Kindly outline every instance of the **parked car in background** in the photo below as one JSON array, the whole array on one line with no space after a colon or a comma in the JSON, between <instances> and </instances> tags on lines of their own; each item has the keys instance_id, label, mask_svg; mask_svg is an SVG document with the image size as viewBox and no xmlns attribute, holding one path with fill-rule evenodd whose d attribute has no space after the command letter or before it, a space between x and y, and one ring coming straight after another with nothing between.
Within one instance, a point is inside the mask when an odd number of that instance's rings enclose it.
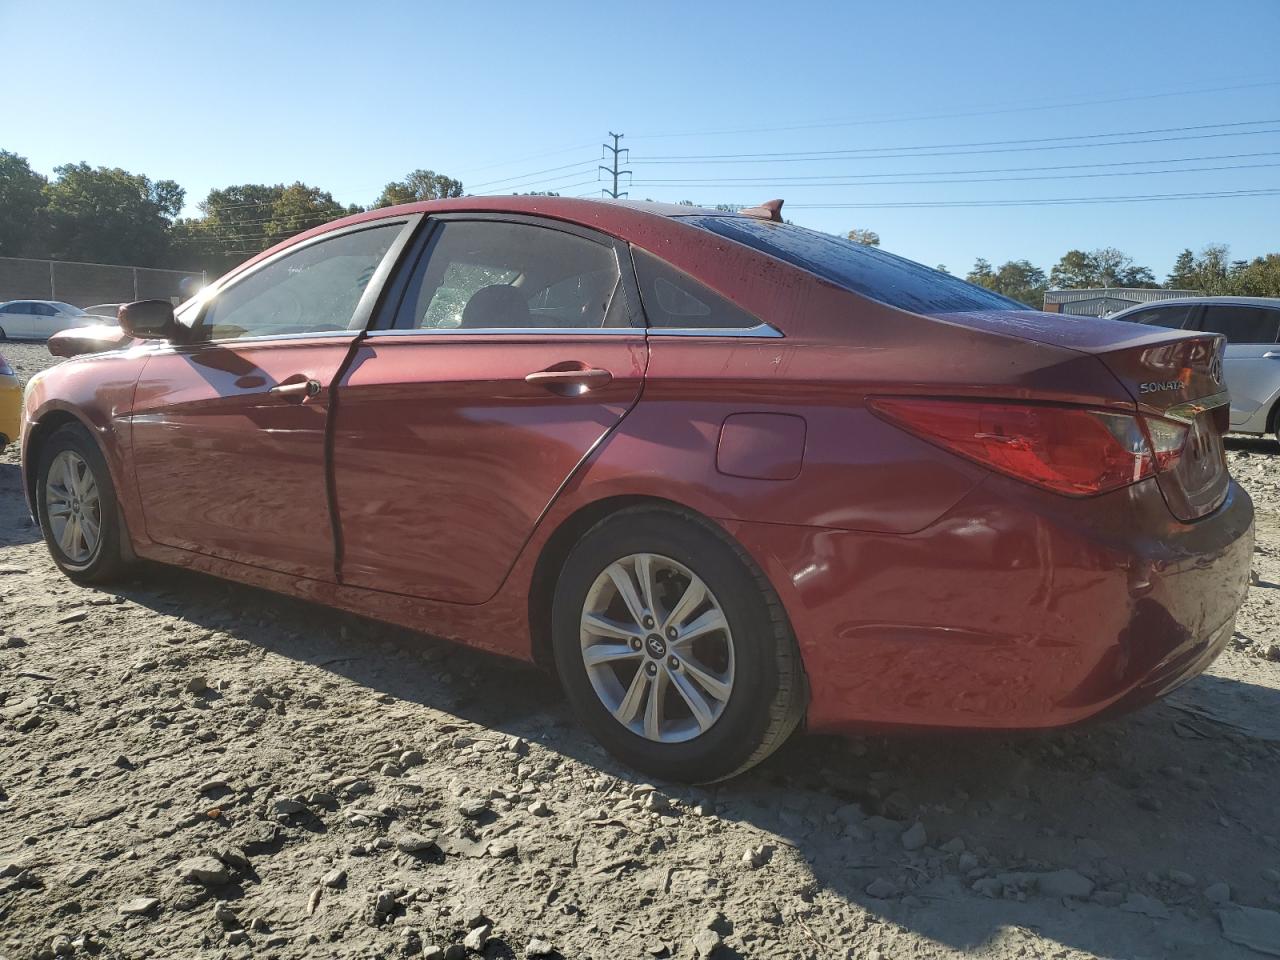
<instances>
[{"instance_id":1,"label":"parked car in background","mask_svg":"<svg viewBox=\"0 0 1280 960\"><path fill-rule=\"evenodd\" d=\"M1227 341L1223 362L1224 379L1230 394L1230 431L1239 433L1274 436L1280 441L1280 299L1223 296L1166 300L1113 314L1112 319L1182 330L1221 334Z\"/></svg>"},{"instance_id":2,"label":"parked car in background","mask_svg":"<svg viewBox=\"0 0 1280 960\"><path fill-rule=\"evenodd\" d=\"M304 232L245 263L177 310L164 300L126 305L119 325L141 344L64 362L31 378L24 411L23 484L54 561L75 581L106 581L138 558L174 563L389 621L555 669L582 723L624 762L661 778L712 782L767 757L801 721L825 733L898 728L1030 729L1061 726L1148 703L1204 670L1230 639L1252 564L1252 502L1229 475L1220 436L1226 425L1219 336L1039 313L995 293L872 247L781 222L779 201L733 215L684 206L515 196L465 198L377 209Z\"/></svg>"},{"instance_id":3,"label":"parked car in background","mask_svg":"<svg viewBox=\"0 0 1280 960\"><path fill-rule=\"evenodd\" d=\"M0 339L44 339L61 330L101 323L103 318L90 316L78 307L60 301L32 300L15 300L0 303Z\"/></svg>"},{"instance_id":4,"label":"parked car in background","mask_svg":"<svg viewBox=\"0 0 1280 960\"><path fill-rule=\"evenodd\" d=\"M0 354L0 451L4 450L7 445L18 440L20 433L21 414L23 390L14 370L4 356Z\"/></svg>"},{"instance_id":5,"label":"parked car in background","mask_svg":"<svg viewBox=\"0 0 1280 960\"><path fill-rule=\"evenodd\" d=\"M124 304L118 303L105 303L88 306L83 309L84 313L92 316L105 319L113 323L117 320L118 308Z\"/></svg>"}]
</instances>

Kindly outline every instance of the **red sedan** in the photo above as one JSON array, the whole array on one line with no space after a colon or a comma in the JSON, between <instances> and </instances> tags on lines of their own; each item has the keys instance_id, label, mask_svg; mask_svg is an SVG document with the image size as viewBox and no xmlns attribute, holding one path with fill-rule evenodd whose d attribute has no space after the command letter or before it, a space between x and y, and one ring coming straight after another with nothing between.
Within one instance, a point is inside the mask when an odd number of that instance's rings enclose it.
<instances>
[{"instance_id":1,"label":"red sedan","mask_svg":"<svg viewBox=\"0 0 1280 960\"><path fill-rule=\"evenodd\" d=\"M138 557L183 565L554 667L582 721L619 758L658 777L707 781L730 776L769 755L803 719L811 731L850 731L889 727L1030 729L1064 725L1149 701L1203 670L1226 643L1248 582L1253 506L1227 473L1221 438L1227 410L1220 337L1043 313L893 255L779 221L777 202L736 215L678 206L514 197L451 200L370 211L302 234L239 267L179 310L152 300L121 309L131 347L69 361L34 378L26 396L22 444L26 489L55 561L74 580L104 581Z\"/></svg>"}]
</instances>

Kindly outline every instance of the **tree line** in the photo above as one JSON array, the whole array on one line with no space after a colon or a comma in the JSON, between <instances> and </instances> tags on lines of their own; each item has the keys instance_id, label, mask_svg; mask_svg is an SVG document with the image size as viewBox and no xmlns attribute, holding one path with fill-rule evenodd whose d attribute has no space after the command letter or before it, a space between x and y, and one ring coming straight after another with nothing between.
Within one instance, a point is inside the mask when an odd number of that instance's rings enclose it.
<instances>
[{"instance_id":1,"label":"tree line","mask_svg":"<svg viewBox=\"0 0 1280 960\"><path fill-rule=\"evenodd\" d=\"M374 208L415 201L463 196L462 182L430 170L415 170L402 180L389 182L369 207L339 204L329 191L300 182L289 184L242 184L213 189L197 206L202 216L182 218L187 192L174 180L156 180L118 168L94 167L82 162L55 167L53 179L34 171L25 158L0 149L0 256L142 265L208 272L213 276L284 239L332 219Z\"/></svg>"}]
</instances>

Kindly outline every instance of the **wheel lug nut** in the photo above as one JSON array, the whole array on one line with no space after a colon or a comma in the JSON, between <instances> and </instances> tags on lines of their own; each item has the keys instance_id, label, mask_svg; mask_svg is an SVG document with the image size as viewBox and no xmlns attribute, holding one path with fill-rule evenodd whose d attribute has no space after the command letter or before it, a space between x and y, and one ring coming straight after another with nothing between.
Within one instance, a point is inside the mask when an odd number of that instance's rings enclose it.
<instances>
[{"instance_id":1,"label":"wheel lug nut","mask_svg":"<svg viewBox=\"0 0 1280 960\"><path fill-rule=\"evenodd\" d=\"M680 668L680 662L676 656L670 656L668 660L668 664L671 669L676 670Z\"/></svg>"},{"instance_id":2,"label":"wheel lug nut","mask_svg":"<svg viewBox=\"0 0 1280 960\"><path fill-rule=\"evenodd\" d=\"M677 637L678 633L677 629L673 626L667 628L666 632L668 639L675 640Z\"/></svg>"},{"instance_id":3,"label":"wheel lug nut","mask_svg":"<svg viewBox=\"0 0 1280 960\"><path fill-rule=\"evenodd\" d=\"M648 662L645 667L647 675L651 677L656 675L657 669L656 664L652 662Z\"/></svg>"},{"instance_id":4,"label":"wheel lug nut","mask_svg":"<svg viewBox=\"0 0 1280 960\"><path fill-rule=\"evenodd\" d=\"M655 622L654 618L651 616L645 616L643 619L643 625L647 628L651 628L654 626Z\"/></svg>"},{"instance_id":5,"label":"wheel lug nut","mask_svg":"<svg viewBox=\"0 0 1280 960\"><path fill-rule=\"evenodd\" d=\"M637 651L641 649L642 644L640 638L633 637L630 641L630 645L632 649Z\"/></svg>"}]
</instances>

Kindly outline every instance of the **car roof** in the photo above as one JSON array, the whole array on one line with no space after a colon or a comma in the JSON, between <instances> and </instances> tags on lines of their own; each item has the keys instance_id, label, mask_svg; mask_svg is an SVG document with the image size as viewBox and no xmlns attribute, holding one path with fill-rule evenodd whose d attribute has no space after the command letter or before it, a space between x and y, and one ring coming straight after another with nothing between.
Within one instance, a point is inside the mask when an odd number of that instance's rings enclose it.
<instances>
[{"instance_id":1,"label":"car roof","mask_svg":"<svg viewBox=\"0 0 1280 960\"><path fill-rule=\"evenodd\" d=\"M1239 296L1205 296L1203 297L1188 297L1164 299L1136 305L1111 315L1109 319L1116 319L1138 311L1169 306L1208 305L1229 305L1266 307L1275 309L1280 307L1280 298L1249 297Z\"/></svg>"},{"instance_id":2,"label":"car roof","mask_svg":"<svg viewBox=\"0 0 1280 960\"><path fill-rule=\"evenodd\" d=\"M699 229L681 223L681 218L696 216L743 217L738 213L721 211L689 205L625 200L508 195L504 196L475 196L416 202L374 209L325 223L293 236L247 260L228 273L229 277L295 244L345 227L411 215L453 213L513 214L544 217L594 229L621 240L630 241L645 235L652 241L656 232L664 239L671 239L676 232Z\"/></svg>"}]
</instances>

